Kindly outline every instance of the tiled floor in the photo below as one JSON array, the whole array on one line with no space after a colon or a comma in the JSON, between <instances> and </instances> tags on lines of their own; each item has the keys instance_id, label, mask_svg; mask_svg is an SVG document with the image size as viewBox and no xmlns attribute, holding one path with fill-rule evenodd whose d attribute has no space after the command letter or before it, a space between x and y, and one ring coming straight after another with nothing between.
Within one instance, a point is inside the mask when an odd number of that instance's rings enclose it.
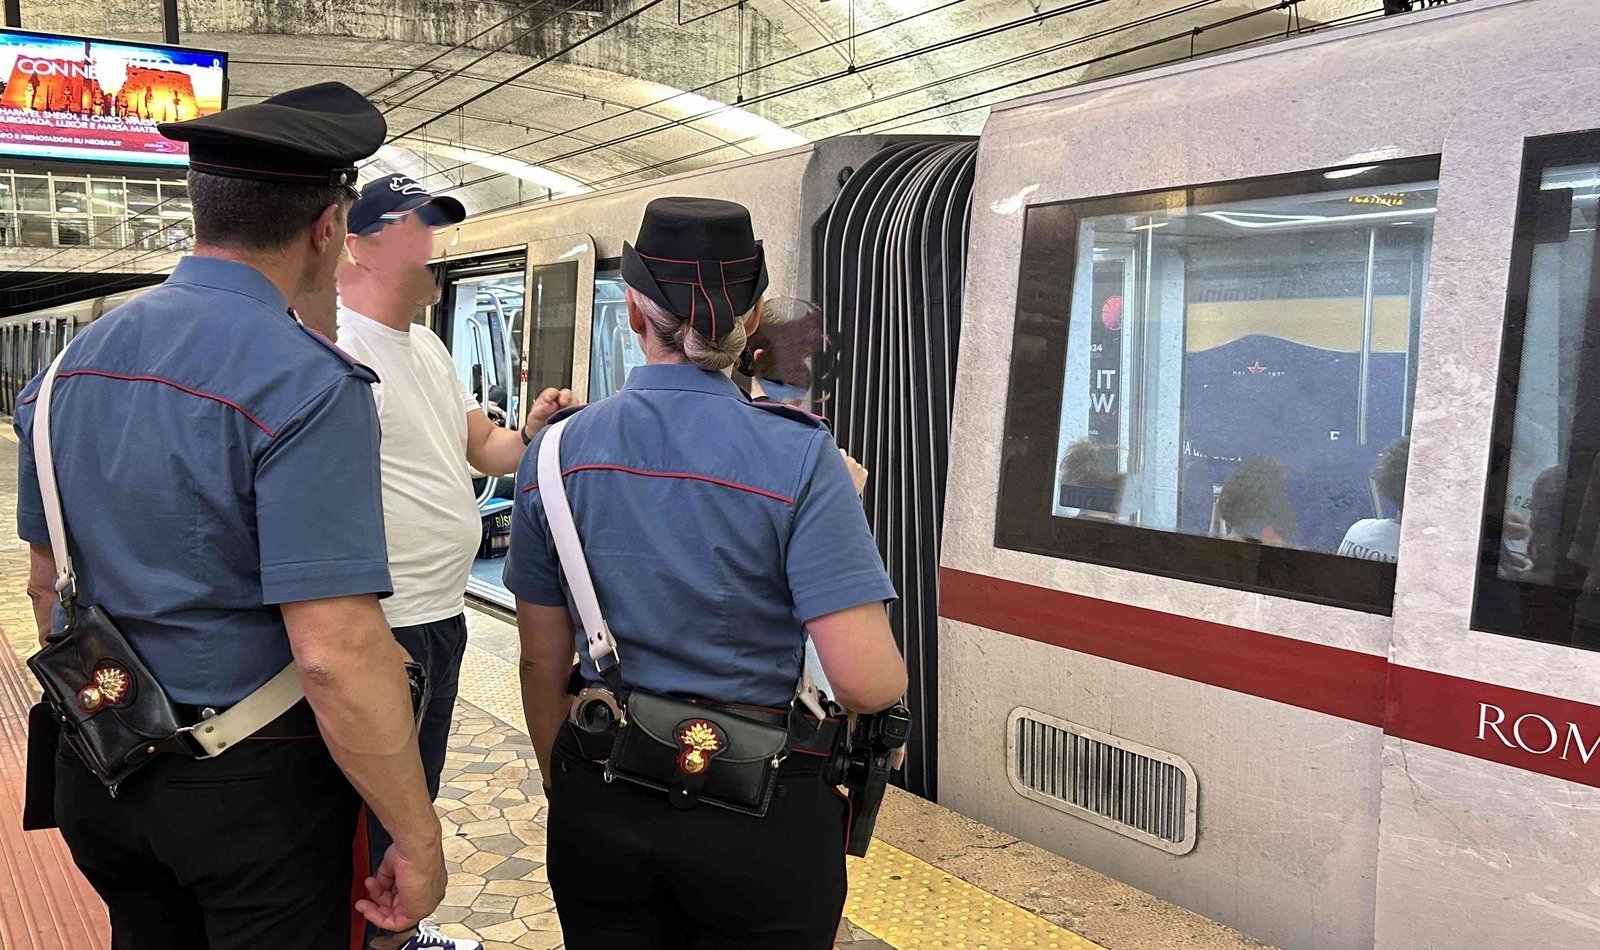
<instances>
[{"instance_id":1,"label":"tiled floor","mask_svg":"<svg viewBox=\"0 0 1600 950\"><path fill-rule=\"evenodd\" d=\"M532 748L527 736L463 701L458 706L438 802L450 875L445 899L434 918L450 936L476 936L495 950L513 948L548 950L562 946L560 932L543 863L546 805Z\"/></svg>"}]
</instances>

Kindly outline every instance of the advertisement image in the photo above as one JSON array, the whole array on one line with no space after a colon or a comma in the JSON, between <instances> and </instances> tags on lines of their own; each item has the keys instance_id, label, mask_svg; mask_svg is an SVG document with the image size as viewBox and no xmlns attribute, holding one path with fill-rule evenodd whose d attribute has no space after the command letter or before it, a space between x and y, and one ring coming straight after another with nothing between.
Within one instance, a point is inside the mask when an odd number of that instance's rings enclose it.
<instances>
[{"instance_id":1,"label":"advertisement image","mask_svg":"<svg viewBox=\"0 0 1600 950\"><path fill-rule=\"evenodd\" d=\"M224 106L226 55L218 52L134 44L1 30L0 36L0 154L47 159L77 159L179 165L187 163L187 146L161 137L156 124L218 113Z\"/></svg>"}]
</instances>

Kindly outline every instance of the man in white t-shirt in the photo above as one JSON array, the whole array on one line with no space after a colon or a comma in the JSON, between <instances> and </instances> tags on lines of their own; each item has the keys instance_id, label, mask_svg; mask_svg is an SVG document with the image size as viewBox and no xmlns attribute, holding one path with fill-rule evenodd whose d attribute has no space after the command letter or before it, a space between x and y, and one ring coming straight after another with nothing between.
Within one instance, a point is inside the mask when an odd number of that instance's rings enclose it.
<instances>
[{"instance_id":1,"label":"man in white t-shirt","mask_svg":"<svg viewBox=\"0 0 1600 950\"><path fill-rule=\"evenodd\" d=\"M1394 518L1376 518L1357 521L1347 531L1337 551L1338 555L1366 560L1397 563L1403 510L1404 490L1408 466L1409 438L1402 438L1391 443L1380 452L1372 473L1372 481L1380 497L1394 506L1396 513Z\"/></svg>"},{"instance_id":2,"label":"man in white t-shirt","mask_svg":"<svg viewBox=\"0 0 1600 950\"><path fill-rule=\"evenodd\" d=\"M437 302L441 293L428 266L435 227L461 222L466 211L454 198L430 196L419 184L403 176L390 176L368 184L348 215L348 259L339 272L338 345L380 377L372 389L380 420L383 508L393 595L382 603L396 638L426 670L432 692L417 734L430 792L437 795L466 641L463 593L483 534L471 470L493 477L514 472L528 443L553 413L572 403L570 391L547 389L535 400L520 431L496 426L458 379L450 353L432 330L413 321L422 308ZM425 925L412 935L368 931L374 950L438 948L460 950L481 947L477 942L454 940ZM388 835L376 821L368 821L371 853L381 856Z\"/></svg>"}]
</instances>

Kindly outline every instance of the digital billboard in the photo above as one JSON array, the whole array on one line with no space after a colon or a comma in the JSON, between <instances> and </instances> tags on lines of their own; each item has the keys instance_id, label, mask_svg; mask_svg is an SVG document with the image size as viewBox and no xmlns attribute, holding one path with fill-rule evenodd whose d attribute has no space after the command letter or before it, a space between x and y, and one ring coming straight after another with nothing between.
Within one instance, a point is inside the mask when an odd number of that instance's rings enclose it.
<instances>
[{"instance_id":1,"label":"digital billboard","mask_svg":"<svg viewBox=\"0 0 1600 950\"><path fill-rule=\"evenodd\" d=\"M0 31L0 154L33 158L84 160L180 165L187 164L187 145L162 138L156 127L159 122L183 120L215 113L224 108L226 53L16 31Z\"/></svg>"}]
</instances>

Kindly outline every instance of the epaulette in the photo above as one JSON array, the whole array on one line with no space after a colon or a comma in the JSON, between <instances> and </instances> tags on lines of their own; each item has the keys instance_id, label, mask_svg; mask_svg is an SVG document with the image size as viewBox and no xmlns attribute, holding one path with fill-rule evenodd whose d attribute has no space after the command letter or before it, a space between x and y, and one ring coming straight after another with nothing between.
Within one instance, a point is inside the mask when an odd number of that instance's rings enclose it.
<instances>
[{"instance_id":1,"label":"epaulette","mask_svg":"<svg viewBox=\"0 0 1600 950\"><path fill-rule=\"evenodd\" d=\"M370 368L360 363L321 333L308 327L291 311L290 315L304 334L333 354L352 369L352 374L358 379L369 384L381 382L378 375Z\"/></svg>"},{"instance_id":2,"label":"epaulette","mask_svg":"<svg viewBox=\"0 0 1600 950\"><path fill-rule=\"evenodd\" d=\"M766 401L757 402L753 401L748 404L753 407L803 424L811 428L820 428L832 431L826 419L796 407L781 403Z\"/></svg>"},{"instance_id":3,"label":"epaulette","mask_svg":"<svg viewBox=\"0 0 1600 950\"><path fill-rule=\"evenodd\" d=\"M588 403L565 407L553 415L546 421L546 426L551 425L570 417L577 412L588 407Z\"/></svg>"}]
</instances>

